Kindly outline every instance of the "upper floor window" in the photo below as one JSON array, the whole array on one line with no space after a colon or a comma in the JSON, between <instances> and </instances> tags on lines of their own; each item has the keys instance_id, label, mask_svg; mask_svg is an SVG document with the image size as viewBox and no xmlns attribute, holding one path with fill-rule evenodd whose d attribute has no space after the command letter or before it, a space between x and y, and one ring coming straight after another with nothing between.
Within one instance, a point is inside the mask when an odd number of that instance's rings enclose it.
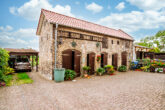
<instances>
[{"instance_id":1,"label":"upper floor window","mask_svg":"<svg viewBox=\"0 0 165 110\"><path fill-rule=\"evenodd\" d=\"M125 47L128 48L130 47L130 42L128 41L125 42Z\"/></svg>"},{"instance_id":2,"label":"upper floor window","mask_svg":"<svg viewBox=\"0 0 165 110\"><path fill-rule=\"evenodd\" d=\"M102 41L102 48L108 48L108 39L107 38L103 38Z\"/></svg>"},{"instance_id":3,"label":"upper floor window","mask_svg":"<svg viewBox=\"0 0 165 110\"><path fill-rule=\"evenodd\" d=\"M118 46L120 43L118 40L117 42Z\"/></svg>"}]
</instances>

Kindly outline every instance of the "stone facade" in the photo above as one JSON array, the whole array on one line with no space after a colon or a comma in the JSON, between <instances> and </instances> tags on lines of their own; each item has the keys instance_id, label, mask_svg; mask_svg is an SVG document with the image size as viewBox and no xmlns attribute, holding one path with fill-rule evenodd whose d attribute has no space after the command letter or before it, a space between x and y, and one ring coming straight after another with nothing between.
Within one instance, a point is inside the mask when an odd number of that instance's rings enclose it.
<instances>
[{"instance_id":1,"label":"stone facade","mask_svg":"<svg viewBox=\"0 0 165 110\"><path fill-rule=\"evenodd\" d=\"M81 68L87 64L87 54L91 52L93 52L97 55L99 55L104 52L106 52L108 55L108 64L111 65L112 65L112 54L118 53L118 66L122 65L121 64L121 53L125 51L127 52L127 65L129 65L129 60L132 60L133 56L133 41L125 40L126 39L116 38L111 36L107 36L83 30L75 29L67 27L61 26L60 27L59 25L58 30L68 31L69 32L74 32L87 35L102 37L104 37L108 38L108 48L102 48L102 42L101 45L98 47L97 48L96 43L98 42L94 41L83 40L77 39L59 38L59 36L58 35L58 40L60 39L61 43L62 44L58 44L57 49L57 64L56 66L60 68L62 67L62 52L65 50L70 49L77 50L81 52L80 68ZM54 47L55 39L55 28L53 24L46 22L46 20L45 19L42 25L40 40L39 39L40 53L39 55L40 59L40 63L39 67L40 71L41 74L48 79L52 79L53 75L54 63L55 56L54 58L54 53L55 45ZM96 69L101 66L100 65L97 61L94 68ZM71 43L71 42L75 41L77 45L74 48ZM129 45L128 47L125 46L127 41ZM119 41L119 44L116 43ZM113 43L112 45L112 41L113 39Z\"/></svg>"}]
</instances>

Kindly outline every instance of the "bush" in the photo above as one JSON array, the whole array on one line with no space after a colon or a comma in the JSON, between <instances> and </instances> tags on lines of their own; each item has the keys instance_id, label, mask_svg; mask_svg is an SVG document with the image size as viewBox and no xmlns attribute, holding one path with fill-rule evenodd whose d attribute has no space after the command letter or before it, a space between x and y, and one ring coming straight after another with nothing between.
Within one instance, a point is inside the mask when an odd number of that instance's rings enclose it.
<instances>
[{"instance_id":1,"label":"bush","mask_svg":"<svg viewBox=\"0 0 165 110\"><path fill-rule=\"evenodd\" d=\"M97 75L101 75L100 76L104 74L105 70L105 69L100 67L100 68L97 69Z\"/></svg>"},{"instance_id":2,"label":"bush","mask_svg":"<svg viewBox=\"0 0 165 110\"><path fill-rule=\"evenodd\" d=\"M7 51L4 49L0 48L0 79L1 81L5 81L6 83L6 79L5 79L7 74L13 73L15 71L13 69L8 66L9 55Z\"/></svg>"},{"instance_id":3,"label":"bush","mask_svg":"<svg viewBox=\"0 0 165 110\"><path fill-rule=\"evenodd\" d=\"M122 72L126 72L127 71L127 67L125 65L121 65L118 69L118 71Z\"/></svg>"},{"instance_id":4,"label":"bush","mask_svg":"<svg viewBox=\"0 0 165 110\"><path fill-rule=\"evenodd\" d=\"M88 73L91 68L89 66L85 66L82 68L84 72L84 74L88 74Z\"/></svg>"},{"instance_id":5,"label":"bush","mask_svg":"<svg viewBox=\"0 0 165 110\"><path fill-rule=\"evenodd\" d=\"M68 80L73 80L74 79L76 75L75 71L67 69L65 72L65 78L63 79Z\"/></svg>"},{"instance_id":6,"label":"bush","mask_svg":"<svg viewBox=\"0 0 165 110\"><path fill-rule=\"evenodd\" d=\"M111 65L107 65L103 67L105 68L107 74L112 74L116 71L114 71L114 67Z\"/></svg>"}]
</instances>

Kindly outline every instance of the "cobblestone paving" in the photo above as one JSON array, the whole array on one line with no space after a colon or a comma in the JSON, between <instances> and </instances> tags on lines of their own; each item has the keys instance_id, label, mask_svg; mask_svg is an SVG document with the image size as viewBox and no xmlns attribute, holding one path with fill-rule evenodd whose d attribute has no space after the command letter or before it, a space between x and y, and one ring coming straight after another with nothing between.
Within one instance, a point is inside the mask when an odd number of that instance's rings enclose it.
<instances>
[{"instance_id":1,"label":"cobblestone paving","mask_svg":"<svg viewBox=\"0 0 165 110\"><path fill-rule=\"evenodd\" d=\"M54 81L50 81L46 80L41 77L36 73L29 73L30 77L34 80L34 84L27 84L18 86L6 87L0 88L0 110L165 110L165 74L150 73L138 72L130 72L124 73L118 73L117 75L109 76L108 75L102 76L94 76L90 79L82 79L78 78L76 82L67 81L60 83L55 83Z\"/></svg>"}]
</instances>

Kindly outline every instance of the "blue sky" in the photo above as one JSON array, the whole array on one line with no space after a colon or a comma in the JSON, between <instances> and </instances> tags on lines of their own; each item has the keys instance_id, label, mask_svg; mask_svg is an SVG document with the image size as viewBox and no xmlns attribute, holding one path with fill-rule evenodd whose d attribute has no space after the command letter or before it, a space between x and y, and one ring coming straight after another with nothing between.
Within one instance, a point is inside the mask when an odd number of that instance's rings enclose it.
<instances>
[{"instance_id":1,"label":"blue sky","mask_svg":"<svg viewBox=\"0 0 165 110\"><path fill-rule=\"evenodd\" d=\"M165 29L165 0L1 0L0 3L0 42L0 47L17 48L31 48L38 49L38 36L35 35L39 17L41 8L51 10L63 14L71 16L82 19L116 29L121 29L131 35L134 39L138 41L145 36L149 36L154 35L157 31Z\"/></svg>"}]
</instances>

